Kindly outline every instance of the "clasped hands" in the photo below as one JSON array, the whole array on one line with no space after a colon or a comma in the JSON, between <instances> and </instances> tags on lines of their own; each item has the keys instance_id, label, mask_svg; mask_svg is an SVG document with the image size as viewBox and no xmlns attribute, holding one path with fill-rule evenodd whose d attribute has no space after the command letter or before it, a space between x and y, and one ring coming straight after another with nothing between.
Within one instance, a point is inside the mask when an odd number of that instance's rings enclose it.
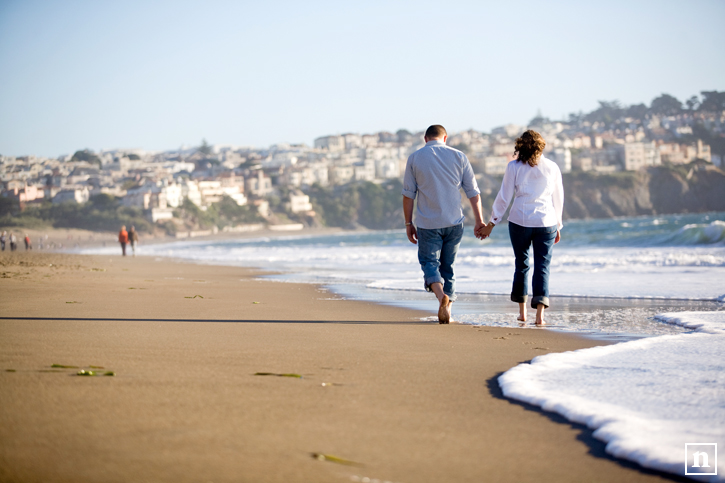
<instances>
[{"instance_id":1,"label":"clasped hands","mask_svg":"<svg viewBox=\"0 0 725 483\"><path fill-rule=\"evenodd\" d=\"M489 237L495 225L493 223L485 224L482 222L476 222L474 229L474 234L477 238L482 240Z\"/></svg>"}]
</instances>

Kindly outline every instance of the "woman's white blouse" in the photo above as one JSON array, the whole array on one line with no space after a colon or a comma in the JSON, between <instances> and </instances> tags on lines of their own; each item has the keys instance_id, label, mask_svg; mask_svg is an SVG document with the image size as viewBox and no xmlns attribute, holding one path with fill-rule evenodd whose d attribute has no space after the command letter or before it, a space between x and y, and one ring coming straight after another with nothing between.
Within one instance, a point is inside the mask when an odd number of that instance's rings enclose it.
<instances>
[{"instance_id":1,"label":"woman's white blouse","mask_svg":"<svg viewBox=\"0 0 725 483\"><path fill-rule=\"evenodd\" d=\"M508 221L526 227L548 227L556 225L558 229L563 228L562 215L564 196L562 177L559 167L552 161L542 156L536 166L532 167L527 163L514 160L508 163L500 189L493 206L491 220L495 225L500 223L513 197L513 205L509 213Z\"/></svg>"}]
</instances>

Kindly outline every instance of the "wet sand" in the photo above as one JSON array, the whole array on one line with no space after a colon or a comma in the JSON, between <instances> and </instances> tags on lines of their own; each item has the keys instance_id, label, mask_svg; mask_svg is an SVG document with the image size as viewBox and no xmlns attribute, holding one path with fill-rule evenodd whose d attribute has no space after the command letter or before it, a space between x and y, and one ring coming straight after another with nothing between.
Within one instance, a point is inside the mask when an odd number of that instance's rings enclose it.
<instances>
[{"instance_id":1,"label":"wet sand","mask_svg":"<svg viewBox=\"0 0 725 483\"><path fill-rule=\"evenodd\" d=\"M4 252L0 258L0 481L95 482L334 482L357 481L425 482L536 481L662 481L666 477L608 457L587 429L527 405L503 399L495 379L501 372L541 354L577 349L603 343L549 330L484 328L419 322L431 313L342 299L313 285L258 281L253 270L181 263L143 258ZM81 370L113 371L116 376L76 376ZM259 376L257 372L301 375L297 377ZM321 461L312 457L313 452L339 457ZM51 368L53 364L79 366L75 368Z\"/></svg>"}]
</instances>

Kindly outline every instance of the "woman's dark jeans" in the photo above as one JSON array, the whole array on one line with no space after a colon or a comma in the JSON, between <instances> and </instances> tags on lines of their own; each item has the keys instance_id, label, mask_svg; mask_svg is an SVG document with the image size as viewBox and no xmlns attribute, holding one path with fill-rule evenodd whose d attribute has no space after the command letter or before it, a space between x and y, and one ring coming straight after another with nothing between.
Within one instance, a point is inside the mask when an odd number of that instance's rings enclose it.
<instances>
[{"instance_id":1,"label":"woman's dark jeans","mask_svg":"<svg viewBox=\"0 0 725 483\"><path fill-rule=\"evenodd\" d=\"M515 256L515 270L511 296L511 301L519 303L526 303L528 292L528 274L530 267L530 259L529 252L532 245L534 254L533 293L531 305L535 310L540 303L549 308L549 272L552 253L557 231L557 226L545 227L525 227L509 222L508 224L510 237Z\"/></svg>"}]
</instances>

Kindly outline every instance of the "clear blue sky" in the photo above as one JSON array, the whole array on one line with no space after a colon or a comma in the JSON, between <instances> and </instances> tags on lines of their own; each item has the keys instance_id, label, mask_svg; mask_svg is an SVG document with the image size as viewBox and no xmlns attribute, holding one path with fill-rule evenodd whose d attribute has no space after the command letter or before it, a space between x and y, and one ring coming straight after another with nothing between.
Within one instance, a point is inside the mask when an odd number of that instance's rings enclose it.
<instances>
[{"instance_id":1,"label":"clear blue sky","mask_svg":"<svg viewBox=\"0 0 725 483\"><path fill-rule=\"evenodd\" d=\"M80 149L119 148L174 149L183 144L197 146L203 137L211 143L264 146L279 142L311 142L316 137L332 133L419 130L438 122L452 131L473 128L486 131L509 122L526 124L540 108L543 114L556 119L570 112L595 109L598 100L619 100L626 104L646 102L666 91L682 100L703 90L725 90L725 0L569 2L513 1L212 1L68 1L0 0L0 154L55 156Z\"/></svg>"}]
</instances>

